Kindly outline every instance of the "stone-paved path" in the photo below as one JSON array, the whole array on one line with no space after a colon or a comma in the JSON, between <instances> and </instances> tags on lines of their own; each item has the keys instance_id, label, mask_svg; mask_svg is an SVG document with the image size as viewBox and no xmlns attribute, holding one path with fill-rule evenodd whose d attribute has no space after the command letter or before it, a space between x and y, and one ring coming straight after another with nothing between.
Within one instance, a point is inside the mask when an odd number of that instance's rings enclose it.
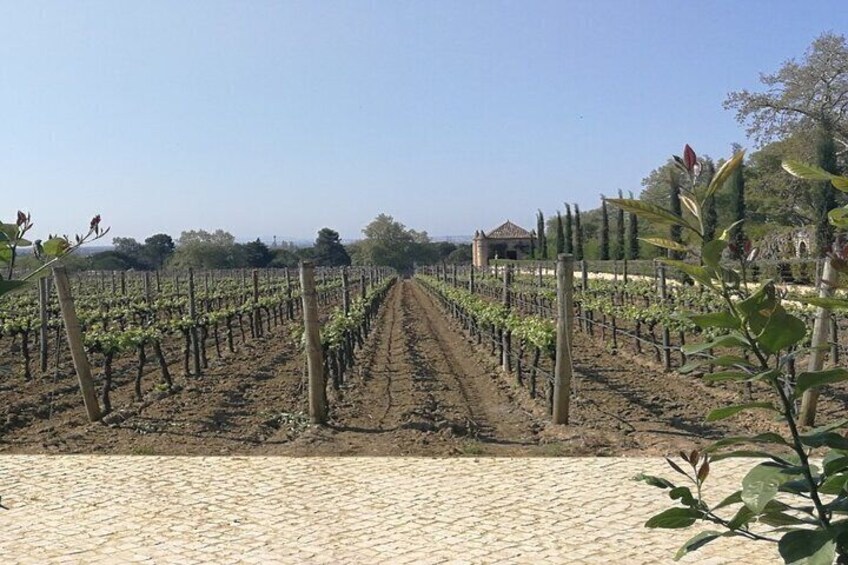
<instances>
[{"instance_id":1,"label":"stone-paved path","mask_svg":"<svg viewBox=\"0 0 848 565\"><path fill-rule=\"evenodd\" d=\"M667 506L667 499L660 490L628 480L639 471L667 474L661 459L618 458L492 459L89 456L11 456L0 456L0 495L7 510L0 510L0 563L393 563L602 563L606 565L669 563L676 549L693 531L676 531L671 535L641 527L650 514ZM774 563L778 557L772 546L721 539L682 560L685 564ZM751 462L726 461L713 465L714 487L705 493L710 500L729 493Z\"/></svg>"}]
</instances>

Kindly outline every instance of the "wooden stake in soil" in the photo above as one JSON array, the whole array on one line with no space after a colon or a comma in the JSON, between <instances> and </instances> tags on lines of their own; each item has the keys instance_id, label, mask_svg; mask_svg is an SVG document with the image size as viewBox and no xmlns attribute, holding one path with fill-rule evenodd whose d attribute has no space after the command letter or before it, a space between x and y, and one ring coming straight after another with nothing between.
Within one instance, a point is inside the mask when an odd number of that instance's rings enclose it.
<instances>
[{"instance_id":1,"label":"wooden stake in soil","mask_svg":"<svg viewBox=\"0 0 848 565\"><path fill-rule=\"evenodd\" d=\"M502 332L502 367L503 371L507 372L511 371L511 336L509 330L505 329ZM511 309L511 296L510 289L512 270L511 265L505 265L503 272L503 280L502 303L507 309Z\"/></svg>"},{"instance_id":2,"label":"wooden stake in soil","mask_svg":"<svg viewBox=\"0 0 848 565\"><path fill-rule=\"evenodd\" d=\"M39 335L40 367L41 372L46 373L48 366L48 351L47 347L48 335L48 303L49 299L48 286L48 279L44 277L38 279L39 313L40 322Z\"/></svg>"},{"instance_id":3,"label":"wooden stake in soil","mask_svg":"<svg viewBox=\"0 0 848 565\"><path fill-rule=\"evenodd\" d=\"M342 284L343 306L343 311L346 317L350 311L350 299L349 278L348 271L346 267L342 267L341 272Z\"/></svg>"},{"instance_id":4,"label":"wooden stake in soil","mask_svg":"<svg viewBox=\"0 0 848 565\"><path fill-rule=\"evenodd\" d=\"M671 368L670 334L670 332L667 326L663 325L662 344L662 356L664 369L668 372ZM658 282L658 286L661 303L665 304L667 300L667 286L665 269L665 265L660 263L657 267Z\"/></svg>"},{"instance_id":5,"label":"wooden stake in soil","mask_svg":"<svg viewBox=\"0 0 848 565\"><path fill-rule=\"evenodd\" d=\"M571 347L573 331L573 279L574 271L573 256L569 254L560 254L557 258L557 331L555 372L554 377L552 417L553 424L567 424L569 420L570 397L572 374L572 354Z\"/></svg>"},{"instance_id":6,"label":"wooden stake in soil","mask_svg":"<svg viewBox=\"0 0 848 565\"><path fill-rule=\"evenodd\" d=\"M830 315L830 310L822 307L818 307L811 342L811 350L808 367L808 371L818 371L823 368L825 352L824 347L827 343ZM804 391L798 420L801 425L810 426L814 425L817 402L819 395L819 389L814 388ZM819 298L829 298L838 283L838 273L832 266L830 258L825 258L819 289Z\"/></svg>"},{"instance_id":7,"label":"wooden stake in soil","mask_svg":"<svg viewBox=\"0 0 848 565\"><path fill-rule=\"evenodd\" d=\"M200 342L197 325L196 326L197 318L195 290L194 273L193 268L189 268L189 316L193 324L190 330L190 335L193 357L194 372L195 376L201 376Z\"/></svg>"},{"instance_id":8,"label":"wooden stake in soil","mask_svg":"<svg viewBox=\"0 0 848 565\"><path fill-rule=\"evenodd\" d=\"M63 318L69 345L83 398L84 404L90 421L94 422L101 418L101 413L94 387L90 365L86 355L79 323L75 310L66 269L60 266L52 269L61 311Z\"/></svg>"},{"instance_id":9,"label":"wooden stake in soil","mask_svg":"<svg viewBox=\"0 0 848 565\"><path fill-rule=\"evenodd\" d=\"M300 277L302 292L305 346L307 358L308 376L309 413L312 422L318 424L326 423L327 414L326 391L324 372L323 354L320 340L317 298L314 276L314 267L312 261L302 261L300 267Z\"/></svg>"}]
</instances>

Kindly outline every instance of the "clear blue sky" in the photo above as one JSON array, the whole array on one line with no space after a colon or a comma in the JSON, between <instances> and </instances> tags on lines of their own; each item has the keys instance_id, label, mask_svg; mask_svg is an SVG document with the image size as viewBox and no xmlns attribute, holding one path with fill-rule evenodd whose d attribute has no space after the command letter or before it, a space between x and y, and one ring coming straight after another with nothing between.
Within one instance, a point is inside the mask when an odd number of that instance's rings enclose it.
<instances>
[{"instance_id":1,"label":"clear blue sky","mask_svg":"<svg viewBox=\"0 0 848 565\"><path fill-rule=\"evenodd\" d=\"M530 228L536 208L552 213L566 201L595 208L599 193L639 189L641 178L688 142L700 153L726 156L733 141L752 146L722 102L730 90L758 87L758 73L775 71L787 58L798 57L821 32L848 30L845 1L619 1L215 2L42 2L27 0L0 3L0 186L7 220L17 208L30 210L42 230L70 232L84 228L93 212L100 212L115 235L142 237L162 231L178 236L181 229L224 228L241 239L274 235L310 238L325 225L352 239L380 211L434 235L469 234L477 228L491 228L507 218Z\"/></svg>"}]
</instances>

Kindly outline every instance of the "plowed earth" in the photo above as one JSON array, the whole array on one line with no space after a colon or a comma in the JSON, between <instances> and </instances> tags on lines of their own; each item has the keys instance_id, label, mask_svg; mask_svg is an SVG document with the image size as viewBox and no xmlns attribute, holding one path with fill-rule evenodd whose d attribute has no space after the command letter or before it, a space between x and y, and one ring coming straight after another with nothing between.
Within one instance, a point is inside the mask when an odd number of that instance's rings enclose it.
<instances>
[{"instance_id":1,"label":"plowed earth","mask_svg":"<svg viewBox=\"0 0 848 565\"><path fill-rule=\"evenodd\" d=\"M725 386L709 387L695 378L662 372L644 361L622 354L614 355L582 333L575 333L575 373L570 426L551 426L543 400L533 399L497 367L496 360L474 344L417 282L400 280L390 292L351 373L340 390L329 390L330 424L322 427L308 425L302 359L292 339L293 326L281 326L258 340L239 345L237 352L212 361L202 377L182 377L178 361L171 368L180 389L170 394L153 390L140 402L133 400L133 363L116 366L115 412L102 423L87 423L72 370L25 381L9 373L15 355L7 352L0 359L0 452L39 453L367 455L664 455L695 447L726 434L747 434L780 429L767 412L743 414L728 421L706 424L703 417L713 408L742 401L742 389ZM825 422L846 409L845 398L834 393L823 398L821 421ZM152 369L146 387L157 378Z\"/></svg>"}]
</instances>

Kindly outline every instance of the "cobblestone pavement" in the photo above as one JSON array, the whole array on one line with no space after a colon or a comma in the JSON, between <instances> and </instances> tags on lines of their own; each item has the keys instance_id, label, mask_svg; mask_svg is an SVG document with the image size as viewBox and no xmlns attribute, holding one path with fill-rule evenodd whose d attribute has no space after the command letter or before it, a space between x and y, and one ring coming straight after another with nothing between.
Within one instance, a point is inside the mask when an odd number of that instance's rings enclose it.
<instances>
[{"instance_id":1,"label":"cobblestone pavement","mask_svg":"<svg viewBox=\"0 0 848 565\"><path fill-rule=\"evenodd\" d=\"M668 474L661 459L621 458L498 459L213 457L97 456L10 456L0 456L0 494L7 510L0 510L0 561L4 563L398 563L579 563L628 564L669 563L676 550L694 531L658 532L641 527L650 514L668 506L668 498L658 489L628 480L640 471ZM721 539L682 560L684 564L775 563L777 556L773 546ZM713 465L714 487L705 493L710 500L726 494L736 486L750 461L726 461Z\"/></svg>"}]
</instances>

